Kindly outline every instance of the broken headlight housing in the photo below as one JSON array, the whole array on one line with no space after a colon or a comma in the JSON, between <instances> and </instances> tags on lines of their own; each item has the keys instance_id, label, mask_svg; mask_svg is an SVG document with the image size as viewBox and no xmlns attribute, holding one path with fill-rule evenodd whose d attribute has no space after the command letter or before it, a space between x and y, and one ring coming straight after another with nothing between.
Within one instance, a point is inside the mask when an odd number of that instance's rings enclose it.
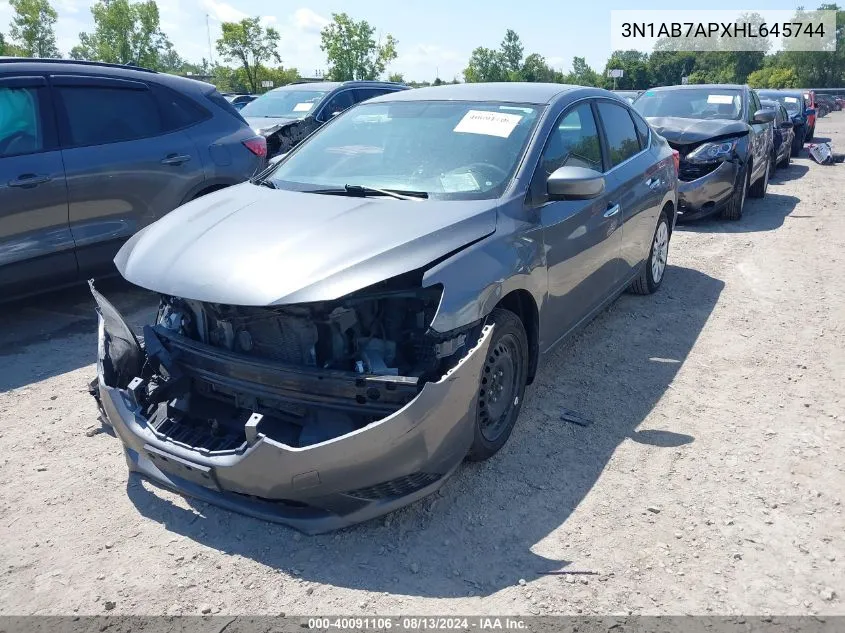
<instances>
[{"instance_id":1,"label":"broken headlight housing","mask_svg":"<svg viewBox=\"0 0 845 633\"><path fill-rule=\"evenodd\" d=\"M704 143L688 154L684 159L688 162L698 164L720 162L733 158L737 144L739 139L730 139L728 140Z\"/></svg>"}]
</instances>

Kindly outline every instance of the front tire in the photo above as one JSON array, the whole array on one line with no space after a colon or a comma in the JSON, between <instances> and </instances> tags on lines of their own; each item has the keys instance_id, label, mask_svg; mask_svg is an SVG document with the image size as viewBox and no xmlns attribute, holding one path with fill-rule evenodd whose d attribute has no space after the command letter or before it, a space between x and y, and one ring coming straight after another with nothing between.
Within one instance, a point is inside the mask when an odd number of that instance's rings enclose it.
<instances>
[{"instance_id":1,"label":"front tire","mask_svg":"<svg viewBox=\"0 0 845 633\"><path fill-rule=\"evenodd\" d=\"M766 168L763 174L754 184L749 191L749 196L756 198L763 198L766 193L773 164L770 156L767 161Z\"/></svg>"},{"instance_id":2,"label":"front tire","mask_svg":"<svg viewBox=\"0 0 845 633\"><path fill-rule=\"evenodd\" d=\"M527 338L524 326L515 314L507 310L498 308L493 310L488 321L494 325L494 329L488 352L479 380L473 442L467 455L468 461L482 461L491 457L502 448L510 436L521 408L527 381L529 355Z\"/></svg>"},{"instance_id":3,"label":"front tire","mask_svg":"<svg viewBox=\"0 0 845 633\"><path fill-rule=\"evenodd\" d=\"M810 141L812 140L814 136L815 126L814 126L808 129L805 139L805 143L806 141Z\"/></svg>"},{"instance_id":4,"label":"front tire","mask_svg":"<svg viewBox=\"0 0 845 633\"><path fill-rule=\"evenodd\" d=\"M740 176L742 184L735 188L733 195L721 213L722 219L733 221L738 221L742 216L749 186L750 175L750 171L746 169Z\"/></svg>"},{"instance_id":5,"label":"front tire","mask_svg":"<svg viewBox=\"0 0 845 633\"><path fill-rule=\"evenodd\" d=\"M665 212L661 212L653 238L651 248L648 259L644 262L640 274L630 285L630 289L633 293L643 295L652 294L658 290L664 278L668 258L669 236L669 223Z\"/></svg>"}]
</instances>

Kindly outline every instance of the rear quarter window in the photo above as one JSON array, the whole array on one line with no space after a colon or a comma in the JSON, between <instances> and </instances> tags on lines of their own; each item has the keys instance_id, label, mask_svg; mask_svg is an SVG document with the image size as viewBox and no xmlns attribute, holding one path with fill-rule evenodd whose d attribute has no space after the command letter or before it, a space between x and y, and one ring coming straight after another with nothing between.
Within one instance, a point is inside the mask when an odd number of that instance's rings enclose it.
<instances>
[{"instance_id":1,"label":"rear quarter window","mask_svg":"<svg viewBox=\"0 0 845 633\"><path fill-rule=\"evenodd\" d=\"M202 107L191 98L167 87L155 84L152 88L161 110L164 125L167 130L175 130L189 127L208 119L212 116L209 110Z\"/></svg>"},{"instance_id":2,"label":"rear quarter window","mask_svg":"<svg viewBox=\"0 0 845 633\"><path fill-rule=\"evenodd\" d=\"M231 116L235 117L238 121L246 125L246 121L236 108L224 97L216 89L206 94L207 99L219 108L223 110Z\"/></svg>"}]
</instances>

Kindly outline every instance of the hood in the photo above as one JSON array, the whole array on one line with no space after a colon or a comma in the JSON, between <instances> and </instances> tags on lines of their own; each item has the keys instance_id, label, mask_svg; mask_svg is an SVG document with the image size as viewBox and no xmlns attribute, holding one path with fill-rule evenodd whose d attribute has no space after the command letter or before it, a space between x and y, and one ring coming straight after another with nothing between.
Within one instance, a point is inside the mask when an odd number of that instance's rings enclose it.
<instances>
[{"instance_id":1,"label":"hood","mask_svg":"<svg viewBox=\"0 0 845 633\"><path fill-rule=\"evenodd\" d=\"M715 119L707 120L692 119L677 117L648 117L647 120L654 130L668 141L678 145L698 144L706 141L728 136L734 136L748 133L748 126L744 121Z\"/></svg>"},{"instance_id":2,"label":"hood","mask_svg":"<svg viewBox=\"0 0 845 633\"><path fill-rule=\"evenodd\" d=\"M245 117L247 124L254 130L256 134L260 134L266 136L273 133L286 126L299 122L302 119L294 119L278 117Z\"/></svg>"},{"instance_id":3,"label":"hood","mask_svg":"<svg viewBox=\"0 0 845 633\"><path fill-rule=\"evenodd\" d=\"M494 232L496 223L496 201L397 200L390 198L365 198L293 192L244 183L207 195L180 207L133 236L118 252L114 262L122 276L134 284L160 293L207 302L241 305L260 306L331 300L395 276L421 268L438 259Z\"/></svg>"}]
</instances>

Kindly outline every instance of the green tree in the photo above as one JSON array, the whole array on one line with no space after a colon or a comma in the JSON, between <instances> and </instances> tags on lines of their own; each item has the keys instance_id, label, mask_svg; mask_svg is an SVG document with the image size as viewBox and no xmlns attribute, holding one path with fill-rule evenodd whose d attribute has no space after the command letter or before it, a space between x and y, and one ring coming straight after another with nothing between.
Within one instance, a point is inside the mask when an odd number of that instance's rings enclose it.
<instances>
[{"instance_id":1,"label":"green tree","mask_svg":"<svg viewBox=\"0 0 845 633\"><path fill-rule=\"evenodd\" d=\"M607 77L607 71L611 69L623 69L623 74L622 78L617 78L615 83L617 89L645 89L652 85L651 75L649 67L649 55L635 50L620 51L612 53L606 65L604 76L607 86L611 88L614 84L614 79Z\"/></svg>"},{"instance_id":2,"label":"green tree","mask_svg":"<svg viewBox=\"0 0 845 633\"><path fill-rule=\"evenodd\" d=\"M388 81L398 83L404 83L405 81L402 73L394 72L395 73L391 73L388 77Z\"/></svg>"},{"instance_id":3,"label":"green tree","mask_svg":"<svg viewBox=\"0 0 845 633\"><path fill-rule=\"evenodd\" d=\"M160 28L160 19L158 7L155 0L131 3L127 0L101 0L93 5L91 10L95 25L94 31L90 33L80 33L80 43L71 50L70 55L73 59L83 59L122 64L135 64L139 66L155 69L161 68L162 57L172 53L172 45Z\"/></svg>"},{"instance_id":4,"label":"green tree","mask_svg":"<svg viewBox=\"0 0 845 633\"><path fill-rule=\"evenodd\" d=\"M507 65L507 61L501 51L490 49L483 47L478 47L472 53L467 67L463 72L465 81L469 83L478 82L498 82L509 80Z\"/></svg>"},{"instance_id":5,"label":"green tree","mask_svg":"<svg viewBox=\"0 0 845 633\"><path fill-rule=\"evenodd\" d=\"M786 66L793 70L798 79L798 85L805 88L814 87L837 87L845 84L845 12L837 4L821 4L818 10L836 11L836 44L835 49L824 51L794 51L796 42L793 38L784 41L784 49L783 58ZM796 13L795 20L799 20L817 22L820 18L812 12L806 12L800 9Z\"/></svg>"},{"instance_id":6,"label":"green tree","mask_svg":"<svg viewBox=\"0 0 845 633\"><path fill-rule=\"evenodd\" d=\"M648 70L651 80L651 85L657 86L680 85L683 77L687 77L692 73L696 66L697 53L690 51L655 50L649 57L648 64Z\"/></svg>"},{"instance_id":7,"label":"green tree","mask_svg":"<svg viewBox=\"0 0 845 633\"><path fill-rule=\"evenodd\" d=\"M221 25L222 33L216 44L218 53L225 59L239 63L245 79L246 84L250 91L257 92L260 85L260 76L262 72L262 64L273 60L277 62L281 61L277 48L280 38L278 31L271 27L263 28L260 23L260 17L244 18L239 22L225 22Z\"/></svg>"},{"instance_id":8,"label":"green tree","mask_svg":"<svg viewBox=\"0 0 845 633\"><path fill-rule=\"evenodd\" d=\"M572 70L565 78L564 83L587 86L597 86L601 83L598 75L587 63L584 57L573 57Z\"/></svg>"},{"instance_id":9,"label":"green tree","mask_svg":"<svg viewBox=\"0 0 845 633\"><path fill-rule=\"evenodd\" d=\"M507 70L513 73L519 73L522 63L524 51L524 47L519 36L515 31L508 29L503 40L500 45L500 50Z\"/></svg>"},{"instance_id":10,"label":"green tree","mask_svg":"<svg viewBox=\"0 0 845 633\"><path fill-rule=\"evenodd\" d=\"M9 35L23 56L43 58L56 58L60 56L57 46L54 27L57 17L55 9L50 5L49 0L9 0L10 5L14 11L14 15L11 21Z\"/></svg>"},{"instance_id":11,"label":"green tree","mask_svg":"<svg viewBox=\"0 0 845 633\"><path fill-rule=\"evenodd\" d=\"M382 75L388 63L397 57L397 40L390 34L386 35L383 42L377 42L374 36L376 29L365 20L356 22L345 13L332 13L332 20L321 32L321 50L326 54L329 70L328 75L332 80L339 81L358 79L375 79Z\"/></svg>"},{"instance_id":12,"label":"green tree","mask_svg":"<svg viewBox=\"0 0 845 633\"><path fill-rule=\"evenodd\" d=\"M555 72L546 62L545 58L541 55L536 53L532 53L527 56L522 64L520 74L523 81L530 82L553 82L555 78Z\"/></svg>"}]
</instances>

